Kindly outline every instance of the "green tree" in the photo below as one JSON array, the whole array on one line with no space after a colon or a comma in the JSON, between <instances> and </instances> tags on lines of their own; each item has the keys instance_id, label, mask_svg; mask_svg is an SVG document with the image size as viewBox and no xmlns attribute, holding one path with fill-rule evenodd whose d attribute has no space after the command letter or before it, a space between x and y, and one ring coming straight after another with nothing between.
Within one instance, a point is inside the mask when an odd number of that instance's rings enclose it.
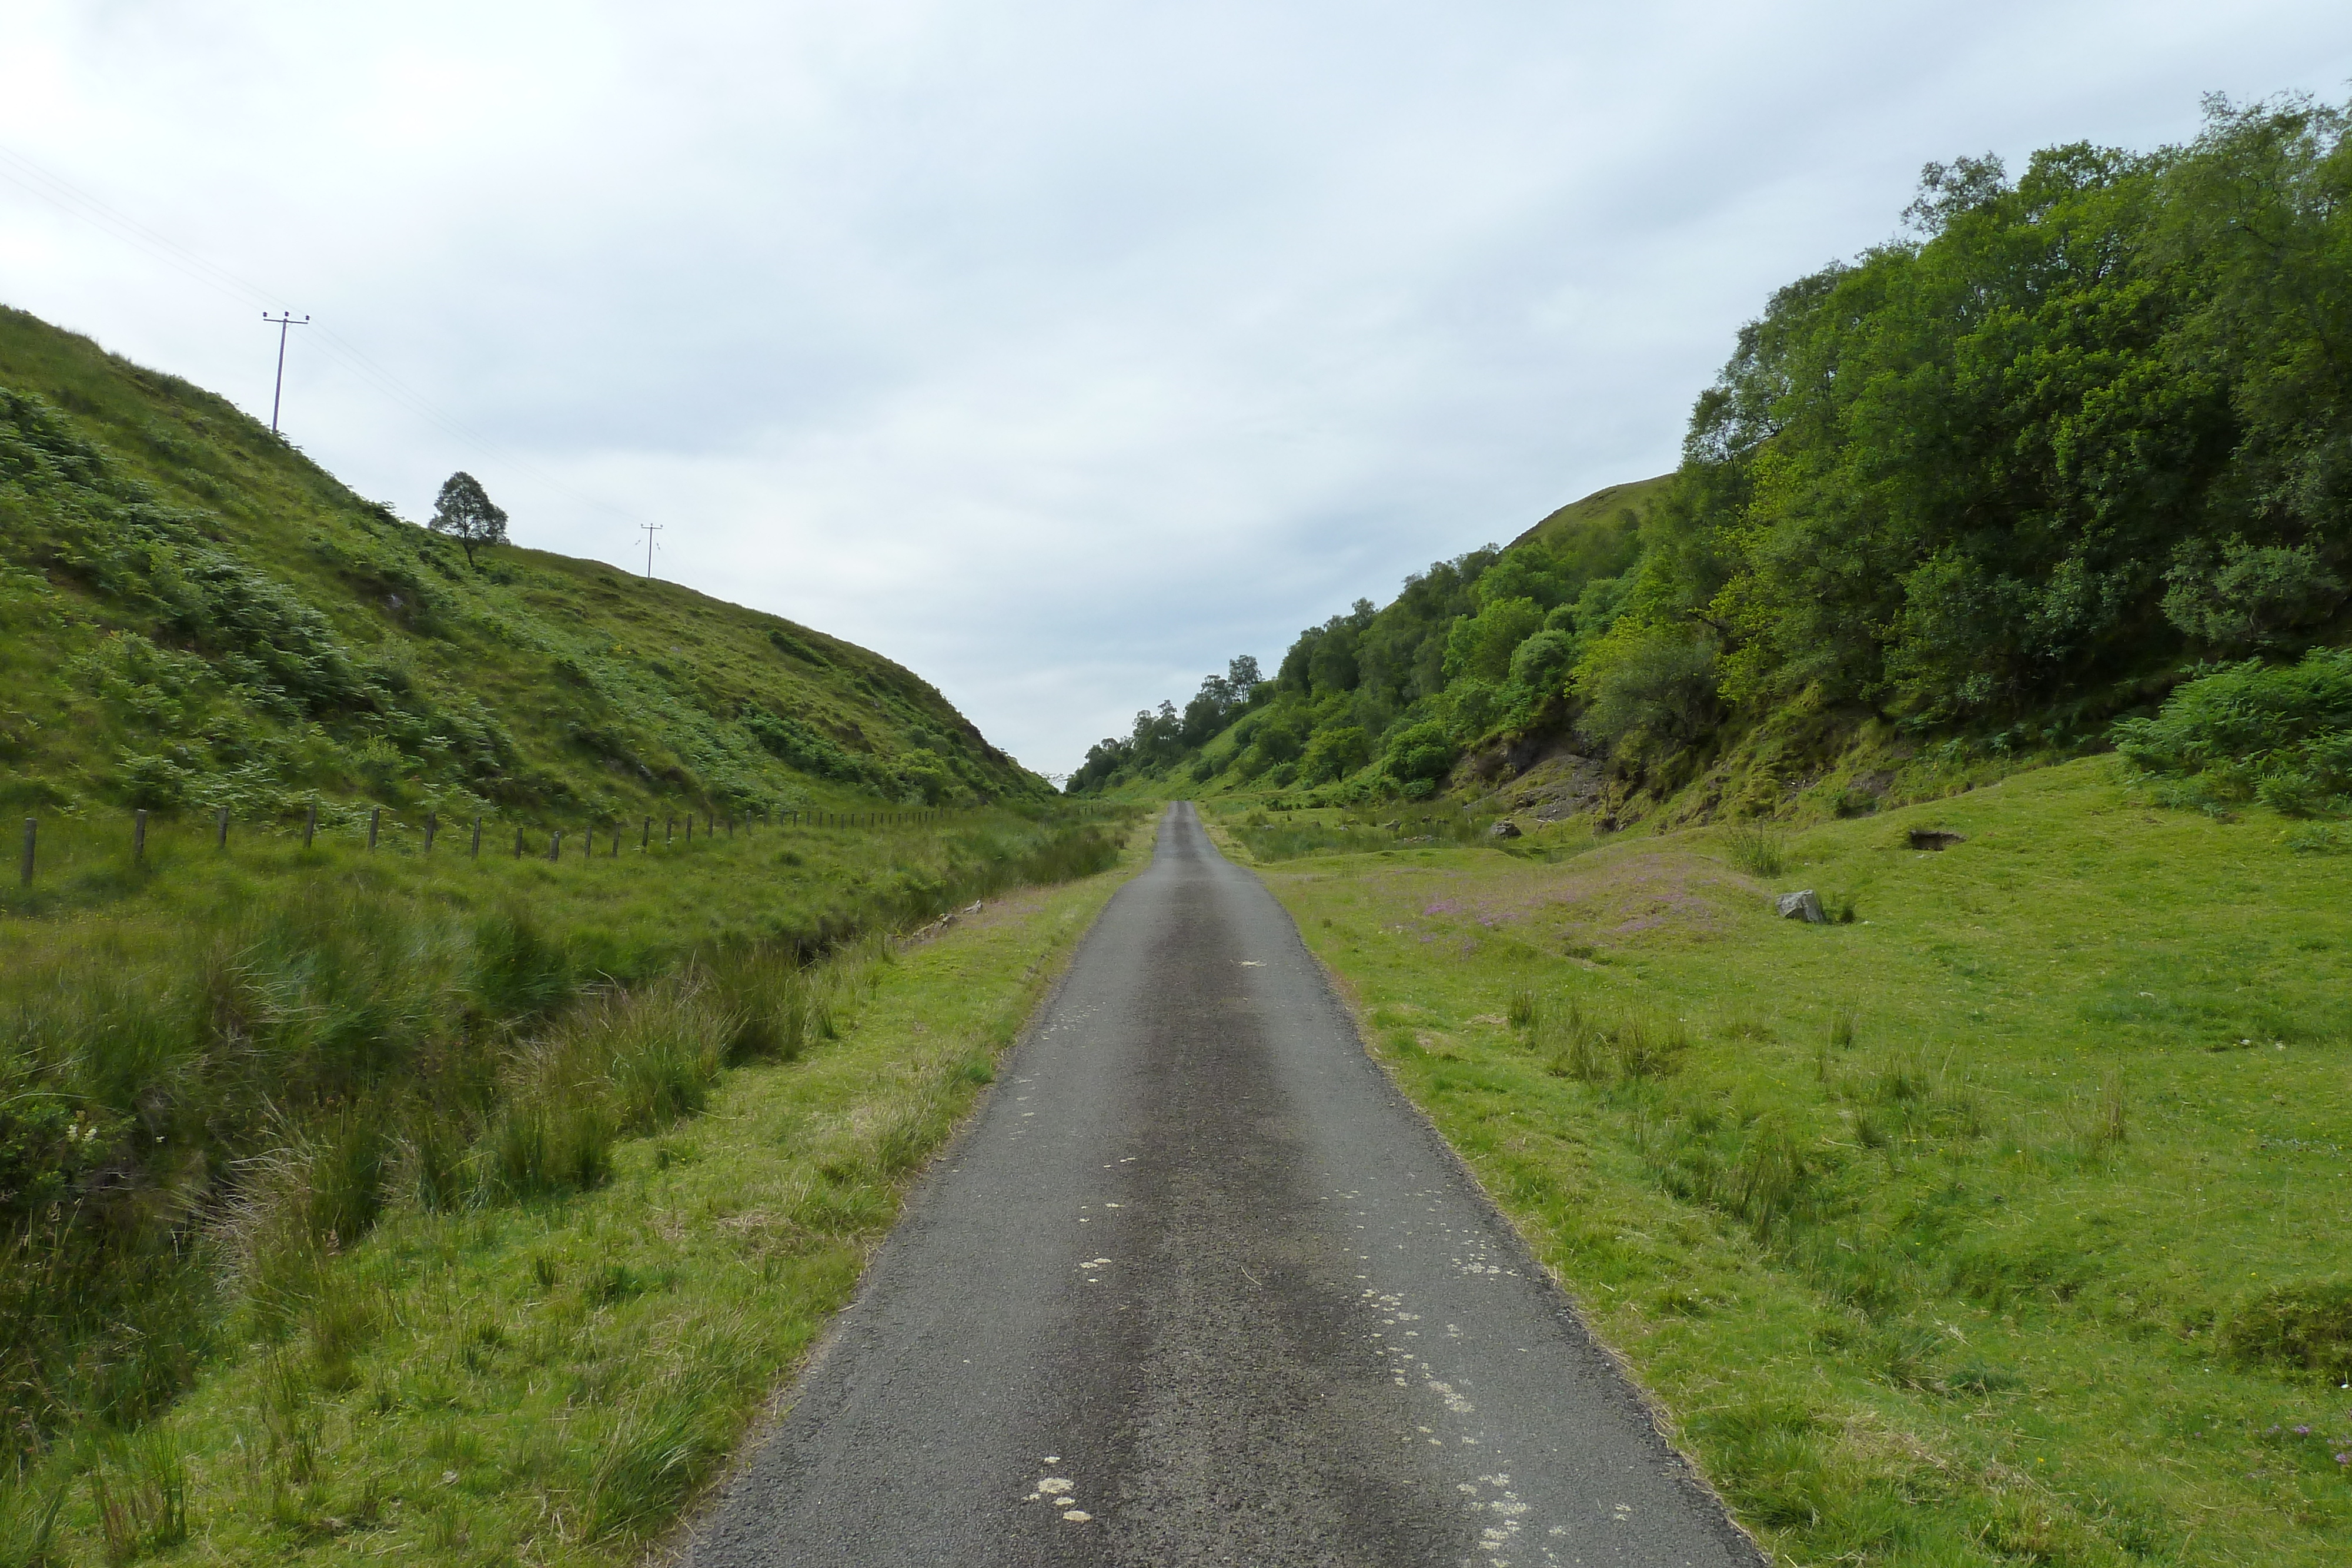
<instances>
[{"instance_id":1,"label":"green tree","mask_svg":"<svg viewBox=\"0 0 2352 1568\"><path fill-rule=\"evenodd\" d=\"M1349 726L1318 731L1308 743L1300 762L1300 777L1306 783L1314 784L1342 778L1370 760L1370 740L1362 727Z\"/></svg>"},{"instance_id":2,"label":"green tree","mask_svg":"<svg viewBox=\"0 0 2352 1568\"><path fill-rule=\"evenodd\" d=\"M435 531L455 537L463 547L469 566L474 564L476 547L507 543L508 514L492 502L478 481L463 470L452 474L440 488L428 526Z\"/></svg>"},{"instance_id":3,"label":"green tree","mask_svg":"<svg viewBox=\"0 0 2352 1568\"><path fill-rule=\"evenodd\" d=\"M1508 678L1512 655L1521 642L1543 628L1544 612L1533 598L1518 597L1491 602L1475 615L1457 618L1448 632L1445 647L1445 668L1451 676L1471 676L1495 684Z\"/></svg>"}]
</instances>

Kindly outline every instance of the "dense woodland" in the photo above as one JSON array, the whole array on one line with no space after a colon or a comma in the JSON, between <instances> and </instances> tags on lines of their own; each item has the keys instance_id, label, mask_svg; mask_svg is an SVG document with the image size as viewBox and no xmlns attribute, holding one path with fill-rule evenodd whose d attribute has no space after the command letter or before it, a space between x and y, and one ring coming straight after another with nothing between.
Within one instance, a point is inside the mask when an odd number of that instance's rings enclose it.
<instances>
[{"instance_id":1,"label":"dense woodland","mask_svg":"<svg viewBox=\"0 0 2352 1568\"><path fill-rule=\"evenodd\" d=\"M1170 703L1093 749L1069 789L1095 791L1149 778L1326 787L1342 796L1433 794L1465 753L1539 736L1572 741L1634 786L1663 794L1767 720L1799 714L1850 734L1866 722L1999 749L2103 745L2116 716L2150 711L2179 681L2215 663L2278 664L2345 639L2352 518L2352 158L2347 108L2295 99L2239 107L2216 98L2194 142L2143 154L2080 143L2041 151L2015 178L1992 156L1928 166L1899 238L1779 289L1693 410L1679 470L1660 485L1417 573L1385 608L1365 601L1298 635L1270 682L1214 678L1181 715Z\"/></svg>"}]
</instances>

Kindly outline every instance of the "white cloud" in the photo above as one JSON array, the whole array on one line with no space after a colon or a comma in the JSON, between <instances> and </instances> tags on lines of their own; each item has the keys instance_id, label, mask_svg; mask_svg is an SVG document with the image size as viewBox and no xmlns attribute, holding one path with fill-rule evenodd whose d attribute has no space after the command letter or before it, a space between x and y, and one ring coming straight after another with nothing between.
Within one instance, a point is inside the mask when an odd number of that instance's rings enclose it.
<instances>
[{"instance_id":1,"label":"white cloud","mask_svg":"<svg viewBox=\"0 0 2352 1568\"><path fill-rule=\"evenodd\" d=\"M664 521L662 572L854 638L913 665L1033 766L1068 767L1087 742L1243 651L1275 656L1297 627L1595 487L1669 466L1690 401L1771 287L1889 235L1924 160L2084 139L2142 146L2194 133L2199 93L2338 92L2352 69L2352 17L2318 4L1597 5L900 4L575 6L14 4L0 15L0 142L319 321L488 444L487 454L381 392L298 333L287 376L289 433L357 486L420 516L450 468L478 473L530 543L626 562L641 549L633 517ZM272 343L255 308L0 183L0 297L267 412Z\"/></svg>"}]
</instances>

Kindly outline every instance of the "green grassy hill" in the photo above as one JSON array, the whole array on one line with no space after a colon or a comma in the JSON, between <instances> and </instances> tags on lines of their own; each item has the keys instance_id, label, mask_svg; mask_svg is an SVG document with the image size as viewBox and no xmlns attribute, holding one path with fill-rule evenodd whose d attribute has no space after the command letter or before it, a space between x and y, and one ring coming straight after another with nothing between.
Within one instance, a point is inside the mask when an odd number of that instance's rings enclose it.
<instances>
[{"instance_id":1,"label":"green grassy hill","mask_svg":"<svg viewBox=\"0 0 2352 1568\"><path fill-rule=\"evenodd\" d=\"M1630 535L1637 528L1640 518L1674 477L1670 474L1645 480L1610 486L1555 510L1512 540L1511 549L1535 543L1552 544L1602 525L1614 524L1618 531Z\"/></svg>"},{"instance_id":2,"label":"green grassy hill","mask_svg":"<svg viewBox=\"0 0 2352 1568\"><path fill-rule=\"evenodd\" d=\"M885 658L789 622L594 563L509 546L481 550L472 565L458 546L361 497L226 401L13 310L0 311L0 810L229 806L242 818L285 818L323 797L329 814L366 805L580 825L696 807L730 811L878 801L934 804L1042 798L1047 786L995 749L932 686Z\"/></svg>"}]
</instances>

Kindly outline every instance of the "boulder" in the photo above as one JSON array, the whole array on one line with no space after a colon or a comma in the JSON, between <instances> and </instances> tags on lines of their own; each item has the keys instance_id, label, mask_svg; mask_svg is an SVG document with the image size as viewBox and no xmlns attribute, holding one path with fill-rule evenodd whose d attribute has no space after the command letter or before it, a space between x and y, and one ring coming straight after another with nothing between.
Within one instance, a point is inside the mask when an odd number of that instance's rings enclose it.
<instances>
[{"instance_id":1,"label":"boulder","mask_svg":"<svg viewBox=\"0 0 2352 1568\"><path fill-rule=\"evenodd\" d=\"M1816 893L1811 889L1781 894L1776 902L1777 912L1781 918L1801 920L1810 924L1826 924L1829 919Z\"/></svg>"},{"instance_id":2,"label":"boulder","mask_svg":"<svg viewBox=\"0 0 2352 1568\"><path fill-rule=\"evenodd\" d=\"M1517 839L1523 836L1522 831L1514 822L1507 819L1496 821L1489 830L1490 836L1501 840Z\"/></svg>"}]
</instances>

